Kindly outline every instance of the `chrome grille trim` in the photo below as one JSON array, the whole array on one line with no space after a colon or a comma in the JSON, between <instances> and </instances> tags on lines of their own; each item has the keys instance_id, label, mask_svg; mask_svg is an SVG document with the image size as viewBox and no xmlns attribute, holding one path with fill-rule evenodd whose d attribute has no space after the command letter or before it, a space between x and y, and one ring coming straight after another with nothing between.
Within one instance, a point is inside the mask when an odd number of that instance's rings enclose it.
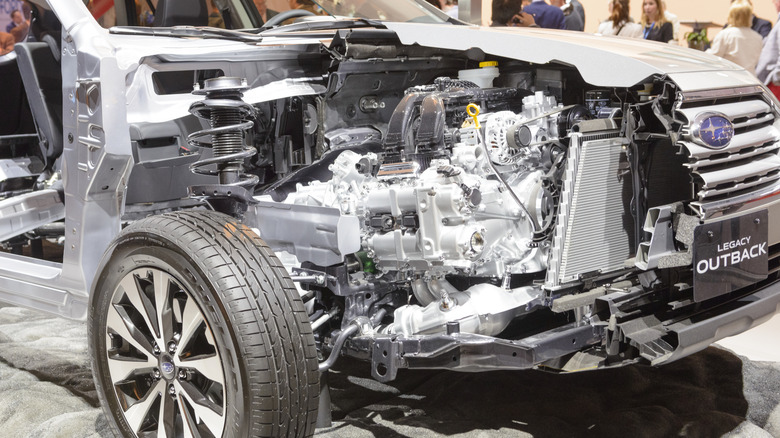
<instances>
[{"instance_id":1,"label":"chrome grille trim","mask_svg":"<svg viewBox=\"0 0 780 438\"><path fill-rule=\"evenodd\" d=\"M738 123L734 123L734 129L738 130L754 126L763 124L770 123L774 120L774 116L771 114L765 114L761 117L751 118L744 122Z\"/></svg>"},{"instance_id":2,"label":"chrome grille trim","mask_svg":"<svg viewBox=\"0 0 780 438\"><path fill-rule=\"evenodd\" d=\"M780 180L772 185L750 193L739 195L723 200L704 203L700 202L693 202L690 204L699 216L706 219L721 211L728 209L736 205L742 205L752 201L755 201L775 195L780 194Z\"/></svg>"},{"instance_id":3,"label":"chrome grille trim","mask_svg":"<svg viewBox=\"0 0 780 438\"><path fill-rule=\"evenodd\" d=\"M721 171L713 172L707 175L710 179L703 184L703 189L698 192L699 196L703 198L710 198L744 190L752 187L761 186L778 179L778 170L780 167L780 158L776 155L771 155L757 160L753 160L742 166L735 166ZM742 182L733 182L732 175L737 172L746 178Z\"/></svg>"},{"instance_id":4,"label":"chrome grille trim","mask_svg":"<svg viewBox=\"0 0 780 438\"><path fill-rule=\"evenodd\" d=\"M780 148L780 130L772 126L767 126L738 136L733 140L730 146L737 151L730 153L724 153L724 150L718 150L708 149L695 144L691 145L687 145L689 150L696 153L699 159L695 161L691 161L685 166L695 170L700 167L717 165L736 160L743 159L779 150Z\"/></svg>"},{"instance_id":5,"label":"chrome grille trim","mask_svg":"<svg viewBox=\"0 0 780 438\"><path fill-rule=\"evenodd\" d=\"M771 112L771 108L767 103L762 100L751 100L749 101L737 102L704 106L696 106L688 108L681 108L679 111L685 115L689 121L693 121L697 115L706 112L713 112L722 113L729 117L734 123L739 123L741 118L748 119L754 119L760 115Z\"/></svg>"},{"instance_id":6,"label":"chrome grille trim","mask_svg":"<svg viewBox=\"0 0 780 438\"><path fill-rule=\"evenodd\" d=\"M749 86L734 88L716 89L710 90L696 91L683 93L681 96L683 101L687 103L694 102L711 100L729 97L753 95L759 95L764 93L764 87L757 85Z\"/></svg>"},{"instance_id":7,"label":"chrome grille trim","mask_svg":"<svg viewBox=\"0 0 780 438\"><path fill-rule=\"evenodd\" d=\"M697 93L693 100L684 95L677 105L676 118L687 124L680 131L677 145L688 158L684 166L690 171L695 190L694 208L699 210L700 216L704 219L719 211L742 204L774 192L780 181L780 121L771 98L764 95L763 87L745 87L731 90L713 90L707 103L706 93ZM694 120L702 113L722 113L734 123L735 135L729 144L721 149L709 148L692 135ZM751 90L760 89L762 95L757 95Z\"/></svg>"},{"instance_id":8,"label":"chrome grille trim","mask_svg":"<svg viewBox=\"0 0 780 438\"><path fill-rule=\"evenodd\" d=\"M743 160L742 163L729 166L722 166L717 170L711 170L706 173L700 174L704 182L702 188L706 190L712 190L719 186L726 184L738 184L754 178L763 176L777 170L780 165L780 158L775 154L767 154L750 160ZM741 177L741 182L734 178L735 173Z\"/></svg>"}]
</instances>

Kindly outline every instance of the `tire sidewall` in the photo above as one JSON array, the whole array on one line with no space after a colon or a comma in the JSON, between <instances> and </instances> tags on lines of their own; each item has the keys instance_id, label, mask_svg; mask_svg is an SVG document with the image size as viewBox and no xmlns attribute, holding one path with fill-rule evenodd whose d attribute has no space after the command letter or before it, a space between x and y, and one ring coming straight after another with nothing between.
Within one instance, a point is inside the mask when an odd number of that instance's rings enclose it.
<instances>
[{"instance_id":1,"label":"tire sidewall","mask_svg":"<svg viewBox=\"0 0 780 438\"><path fill-rule=\"evenodd\" d=\"M244 413L249 403L248 390L245 386L248 378L245 364L241 359L243 355L222 300L206 268L183 248L160 235L151 234L147 231L122 235L107 252L101 264L90 301L89 329L90 351L98 396L103 399L103 405L111 412L106 412L108 419L123 436L135 436L125 419L108 372L108 360L106 352L106 322L107 312L119 281L135 269L147 267L158 269L167 273L186 289L197 304L212 333L223 364L226 416L223 437L249 437L249 426Z\"/></svg>"}]
</instances>

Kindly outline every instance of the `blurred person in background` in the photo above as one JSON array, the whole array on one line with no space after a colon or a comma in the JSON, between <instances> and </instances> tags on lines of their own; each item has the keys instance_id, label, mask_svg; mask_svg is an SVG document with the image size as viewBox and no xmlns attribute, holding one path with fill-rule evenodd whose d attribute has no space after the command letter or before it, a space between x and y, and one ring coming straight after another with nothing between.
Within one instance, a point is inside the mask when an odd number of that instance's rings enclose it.
<instances>
[{"instance_id":1,"label":"blurred person in background","mask_svg":"<svg viewBox=\"0 0 780 438\"><path fill-rule=\"evenodd\" d=\"M0 56L5 55L13 51L14 45L15 44L14 37L10 33L4 32L0 32Z\"/></svg>"},{"instance_id":2,"label":"blurred person in background","mask_svg":"<svg viewBox=\"0 0 780 438\"><path fill-rule=\"evenodd\" d=\"M12 29L17 26L23 21L23 17L21 11L17 9L14 9L10 14L11 22L7 25L6 29L6 33L10 33L11 29Z\"/></svg>"},{"instance_id":3,"label":"blurred person in background","mask_svg":"<svg viewBox=\"0 0 780 438\"><path fill-rule=\"evenodd\" d=\"M610 14L609 19L600 24L597 33L603 35L615 35L623 37L639 38L643 38L643 29L641 25L633 21L629 14L629 0L610 0L608 6L608 10Z\"/></svg>"},{"instance_id":4,"label":"blurred person in background","mask_svg":"<svg viewBox=\"0 0 780 438\"><path fill-rule=\"evenodd\" d=\"M755 74L756 67L761 53L763 39L760 34L751 29L753 10L752 5L745 0L737 0L731 4L727 20L728 26L717 34L712 43L711 48L705 52L724 58L737 64Z\"/></svg>"},{"instance_id":5,"label":"blurred person in background","mask_svg":"<svg viewBox=\"0 0 780 438\"><path fill-rule=\"evenodd\" d=\"M491 27L507 26L514 27L539 27L535 22L534 18L531 14L521 11L527 3L523 0L493 0L492 3Z\"/></svg>"},{"instance_id":6,"label":"blurred person in background","mask_svg":"<svg viewBox=\"0 0 780 438\"><path fill-rule=\"evenodd\" d=\"M550 5L560 8L564 15L565 26L566 30L579 31L584 31L584 18L576 11L574 6L571 2L571 0L550 0Z\"/></svg>"},{"instance_id":7,"label":"blurred person in background","mask_svg":"<svg viewBox=\"0 0 780 438\"><path fill-rule=\"evenodd\" d=\"M319 15L319 7L311 0L289 0L289 5L290 9L301 9L306 10L315 14Z\"/></svg>"},{"instance_id":8,"label":"blurred person in background","mask_svg":"<svg viewBox=\"0 0 780 438\"><path fill-rule=\"evenodd\" d=\"M514 17L519 14L523 7L521 0L493 0L492 3L491 26L495 27L500 26L513 26L512 22Z\"/></svg>"},{"instance_id":9,"label":"blurred person in background","mask_svg":"<svg viewBox=\"0 0 780 438\"><path fill-rule=\"evenodd\" d=\"M673 38L676 42L678 40L680 28L680 21L677 15L669 11L665 0L660 0L663 6L664 10L664 16L666 21L672 23L673 34Z\"/></svg>"},{"instance_id":10,"label":"blurred person in background","mask_svg":"<svg viewBox=\"0 0 780 438\"><path fill-rule=\"evenodd\" d=\"M16 43L24 41L26 39L29 29L29 16L26 20L21 10L14 10L10 15L13 21L8 25L7 29L7 33L9 33L13 36Z\"/></svg>"},{"instance_id":11,"label":"blurred person in background","mask_svg":"<svg viewBox=\"0 0 780 438\"><path fill-rule=\"evenodd\" d=\"M776 97L780 98L780 26L775 25L769 34L765 39L756 70L756 76L774 93ZM778 14L780 14L780 0L771 0Z\"/></svg>"},{"instance_id":12,"label":"blurred person in background","mask_svg":"<svg viewBox=\"0 0 780 438\"><path fill-rule=\"evenodd\" d=\"M258 11L263 23L267 22L271 18L278 14L278 12L274 10L267 8L267 0L253 0L254 4Z\"/></svg>"},{"instance_id":13,"label":"blurred person in background","mask_svg":"<svg viewBox=\"0 0 780 438\"><path fill-rule=\"evenodd\" d=\"M135 0L136 12L138 18L138 22L140 26L144 26L148 27L153 25L154 19L154 15L151 10L149 4L145 1L139 0Z\"/></svg>"},{"instance_id":14,"label":"blurred person in background","mask_svg":"<svg viewBox=\"0 0 780 438\"><path fill-rule=\"evenodd\" d=\"M458 0L441 0L441 9L451 17L458 19Z\"/></svg>"},{"instance_id":15,"label":"blurred person in background","mask_svg":"<svg viewBox=\"0 0 780 438\"><path fill-rule=\"evenodd\" d=\"M641 24L643 28L643 38L647 40L656 41L666 43L673 39L673 25L665 19L663 3L659 0L643 0L643 7L641 19Z\"/></svg>"},{"instance_id":16,"label":"blurred person in background","mask_svg":"<svg viewBox=\"0 0 780 438\"><path fill-rule=\"evenodd\" d=\"M766 38L770 33L772 28L772 24L770 21L760 18L753 14L751 20L751 29L755 31L760 34L762 38ZM753 7L751 0L746 1ZM737 0L731 0L731 3L733 3ZM728 24L725 26L724 27L728 26Z\"/></svg>"},{"instance_id":17,"label":"blurred person in background","mask_svg":"<svg viewBox=\"0 0 780 438\"><path fill-rule=\"evenodd\" d=\"M225 28L224 21L219 10L213 2L213 0L207 0L207 6L209 11L208 22L208 26L211 27L221 28Z\"/></svg>"},{"instance_id":18,"label":"blurred person in background","mask_svg":"<svg viewBox=\"0 0 780 438\"><path fill-rule=\"evenodd\" d=\"M569 0L568 2L572 7L574 12L575 12L580 16L583 23L585 23L585 13L584 8L582 4L579 0Z\"/></svg>"},{"instance_id":19,"label":"blurred person in background","mask_svg":"<svg viewBox=\"0 0 780 438\"><path fill-rule=\"evenodd\" d=\"M542 0L534 0L528 5L523 8L523 12L530 14L534 18L535 24L542 28L559 29L566 29L564 15L560 8L551 5Z\"/></svg>"}]
</instances>

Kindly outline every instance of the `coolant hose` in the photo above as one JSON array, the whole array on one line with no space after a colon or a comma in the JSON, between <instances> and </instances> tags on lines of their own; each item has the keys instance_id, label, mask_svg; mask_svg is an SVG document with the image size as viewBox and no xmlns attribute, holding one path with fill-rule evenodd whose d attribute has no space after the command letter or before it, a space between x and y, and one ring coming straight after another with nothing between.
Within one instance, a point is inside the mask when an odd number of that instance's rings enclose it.
<instances>
[{"instance_id":1,"label":"coolant hose","mask_svg":"<svg viewBox=\"0 0 780 438\"><path fill-rule=\"evenodd\" d=\"M318 369L321 374L326 372L334 365L338 358L340 351L343 347L347 339L356 334L361 329L356 323L352 323L337 336L332 349L327 359L319 364Z\"/></svg>"}]
</instances>

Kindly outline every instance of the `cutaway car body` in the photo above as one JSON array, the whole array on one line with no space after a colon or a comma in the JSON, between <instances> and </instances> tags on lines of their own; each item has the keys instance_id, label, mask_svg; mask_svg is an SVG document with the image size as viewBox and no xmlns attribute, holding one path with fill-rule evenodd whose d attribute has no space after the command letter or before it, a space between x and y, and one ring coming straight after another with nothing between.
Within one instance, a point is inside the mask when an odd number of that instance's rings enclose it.
<instances>
[{"instance_id":1,"label":"cutaway car body","mask_svg":"<svg viewBox=\"0 0 780 438\"><path fill-rule=\"evenodd\" d=\"M365 360L375 380L392 381L402 368L435 368L468 371L535 368L567 373L637 363L660 364L676 360L766 321L780 309L780 159L779 102L752 75L727 61L670 45L537 29L484 29L451 20L421 2L377 1L364 13L357 2L317 1L327 16L301 17L289 25L259 27L257 12L240 1L214 1L227 29L207 27L205 2L192 1L193 9L175 8L177 0L158 1L154 27L139 27L134 2L116 3L117 26L104 30L79 0L36 5L38 21L54 23L0 61L0 72L12 93L0 138L0 239L12 252L0 254L0 300L88 322L97 390L117 434L131 436L287 436L312 435L320 406L320 378L341 354ZM43 239L62 246L62 256L41 253Z\"/></svg>"}]
</instances>

